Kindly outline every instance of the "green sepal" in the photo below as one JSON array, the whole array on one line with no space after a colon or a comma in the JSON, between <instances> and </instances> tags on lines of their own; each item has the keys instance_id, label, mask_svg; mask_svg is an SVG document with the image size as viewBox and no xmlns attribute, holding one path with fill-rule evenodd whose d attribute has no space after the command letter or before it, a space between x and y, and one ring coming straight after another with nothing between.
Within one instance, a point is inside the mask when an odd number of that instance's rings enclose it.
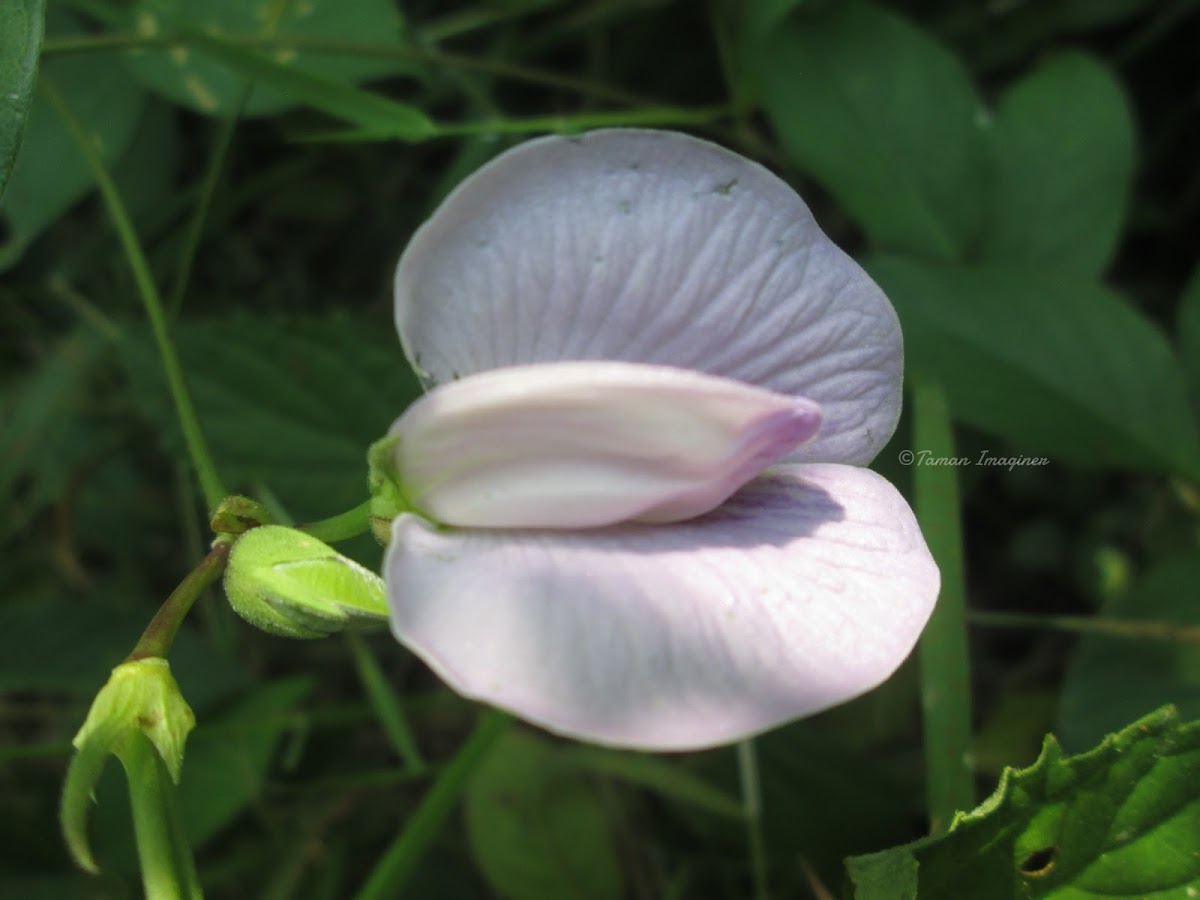
<instances>
[{"instance_id":1,"label":"green sepal","mask_svg":"<svg viewBox=\"0 0 1200 900\"><path fill-rule=\"evenodd\" d=\"M371 499L370 511L372 531L379 542L386 545L390 540L390 526L393 519L402 513L413 512L414 508L406 494L395 465L395 448L400 439L399 435L389 435L373 443L368 450L368 486Z\"/></svg>"},{"instance_id":2,"label":"green sepal","mask_svg":"<svg viewBox=\"0 0 1200 900\"><path fill-rule=\"evenodd\" d=\"M235 542L224 578L225 593L235 611L254 626L280 636L302 639L322 637L354 626L379 624L388 618L385 583L378 575L344 556L320 540L299 530L270 525L252 529Z\"/></svg>"},{"instance_id":3,"label":"green sepal","mask_svg":"<svg viewBox=\"0 0 1200 900\"><path fill-rule=\"evenodd\" d=\"M244 496L232 495L222 500L210 518L210 528L219 535L240 535L258 526L269 524L271 520L269 512L263 504Z\"/></svg>"},{"instance_id":4,"label":"green sepal","mask_svg":"<svg viewBox=\"0 0 1200 900\"><path fill-rule=\"evenodd\" d=\"M81 868L93 873L98 872L87 837L87 824L92 794L110 754L119 754L132 735L143 735L151 742L176 785L181 777L186 740L195 723L195 717L182 695L165 659L149 657L124 662L113 670L109 680L97 695L83 725L72 741L77 751L69 765L63 791L60 814L64 838L72 857Z\"/></svg>"},{"instance_id":5,"label":"green sepal","mask_svg":"<svg viewBox=\"0 0 1200 900\"><path fill-rule=\"evenodd\" d=\"M194 714L184 699L165 659L151 657L124 662L113 670L109 680L96 697L85 722L73 740L73 745L81 751L87 745L103 740L112 748L128 731L141 731L151 740L177 784L181 775L186 738L196 723ZM120 724L115 740L109 738L112 723Z\"/></svg>"},{"instance_id":6,"label":"green sepal","mask_svg":"<svg viewBox=\"0 0 1200 900\"><path fill-rule=\"evenodd\" d=\"M91 740L79 747L68 766L60 806L60 822L65 842L72 858L79 867L92 874L99 874L99 868L92 854L87 831L87 824L95 786L99 780L121 728L118 723L110 722L94 730Z\"/></svg>"}]
</instances>

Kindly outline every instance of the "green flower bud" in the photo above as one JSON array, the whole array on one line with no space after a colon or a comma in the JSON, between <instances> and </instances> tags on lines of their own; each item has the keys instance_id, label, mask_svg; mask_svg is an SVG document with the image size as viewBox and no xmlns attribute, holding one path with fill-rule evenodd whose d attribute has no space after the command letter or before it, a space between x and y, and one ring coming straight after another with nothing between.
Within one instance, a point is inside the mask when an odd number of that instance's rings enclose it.
<instances>
[{"instance_id":1,"label":"green flower bud","mask_svg":"<svg viewBox=\"0 0 1200 900\"><path fill-rule=\"evenodd\" d=\"M233 609L250 623L270 633L293 638L320 638L354 625L377 624L388 619L385 584L379 576L339 553L319 539L298 530L279 526L263 526L244 533L234 544L224 578L225 591Z\"/></svg>"}]
</instances>

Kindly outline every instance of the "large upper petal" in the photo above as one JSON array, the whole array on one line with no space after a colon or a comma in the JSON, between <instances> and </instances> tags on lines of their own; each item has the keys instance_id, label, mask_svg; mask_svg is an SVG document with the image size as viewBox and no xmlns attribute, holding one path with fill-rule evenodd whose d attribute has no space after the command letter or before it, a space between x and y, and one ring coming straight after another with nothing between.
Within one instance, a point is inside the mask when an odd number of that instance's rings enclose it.
<instances>
[{"instance_id":1,"label":"large upper petal","mask_svg":"<svg viewBox=\"0 0 1200 900\"><path fill-rule=\"evenodd\" d=\"M791 460L866 464L894 431L900 404L902 342L894 309L874 282L821 232L807 207L789 186L763 167L711 143L677 133L621 129L533 140L502 154L462 183L418 232L401 259L395 278L396 320L406 352L428 386L490 368L557 360L612 359L689 368L808 398L822 406L822 433L794 453Z\"/></svg>"},{"instance_id":2,"label":"large upper petal","mask_svg":"<svg viewBox=\"0 0 1200 900\"><path fill-rule=\"evenodd\" d=\"M869 470L837 465L806 465L772 469L706 517L670 526L626 525L586 532L439 530L409 513L395 519L385 565L393 632L459 693L506 709L562 735L615 746L660 750L696 749L731 742L852 698L884 681L909 654L932 609L939 586L939 574L908 506L892 486Z\"/></svg>"}]
</instances>

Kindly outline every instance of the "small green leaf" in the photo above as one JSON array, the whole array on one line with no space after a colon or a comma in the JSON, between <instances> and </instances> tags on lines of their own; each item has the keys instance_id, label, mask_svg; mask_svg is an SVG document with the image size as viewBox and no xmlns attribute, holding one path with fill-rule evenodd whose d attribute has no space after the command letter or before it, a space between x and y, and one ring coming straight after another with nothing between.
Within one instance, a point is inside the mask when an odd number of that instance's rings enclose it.
<instances>
[{"instance_id":1,"label":"small green leaf","mask_svg":"<svg viewBox=\"0 0 1200 900\"><path fill-rule=\"evenodd\" d=\"M187 35L190 46L207 56L227 63L241 74L270 86L292 103L306 105L352 124L371 133L375 138L386 137L410 141L424 140L434 134L436 128L420 109L297 67L281 63L266 56L196 32Z\"/></svg>"},{"instance_id":2,"label":"small green leaf","mask_svg":"<svg viewBox=\"0 0 1200 900\"><path fill-rule=\"evenodd\" d=\"M1195 852L1200 825L1200 722L1184 726L1170 707L1138 721L1087 754L1064 758L1056 740L1048 736L1038 761L1026 770L1007 769L995 794L973 812L957 817L948 834L847 861L850 887L846 896L860 900L919 897L923 900L1011 900L1016 897L1067 900L1098 898L1186 897L1200 887L1200 855Z\"/></svg>"},{"instance_id":3,"label":"small green leaf","mask_svg":"<svg viewBox=\"0 0 1200 900\"><path fill-rule=\"evenodd\" d=\"M3 194L21 143L35 82L44 26L45 8L44 0L10 0L0 6L0 199Z\"/></svg>"},{"instance_id":4,"label":"small green leaf","mask_svg":"<svg viewBox=\"0 0 1200 900\"><path fill-rule=\"evenodd\" d=\"M471 779L465 799L468 835L474 855L487 881L497 893L511 900L557 900L568 897L584 900L614 900L623 896L621 870L608 830L606 818L591 784L575 770L563 767L556 746L523 730L512 729L499 741Z\"/></svg>"},{"instance_id":5,"label":"small green leaf","mask_svg":"<svg viewBox=\"0 0 1200 900\"><path fill-rule=\"evenodd\" d=\"M978 228L985 172L981 141L983 110L963 65L951 53L917 28L877 6L855 1L819 5L797 11L763 37L747 41L744 63L760 79L765 110L788 155L799 167L822 183L858 222L876 247L908 251L935 260L961 259Z\"/></svg>"},{"instance_id":6,"label":"small green leaf","mask_svg":"<svg viewBox=\"0 0 1200 900\"><path fill-rule=\"evenodd\" d=\"M1060 703L1059 732L1068 747L1087 746L1122 724L1168 703L1176 705L1185 717L1200 717L1200 645L1192 641L1151 641L1087 633L1078 640L1069 660ZM1200 633L1200 609L1196 602L1196 586L1200 581L1200 552L1194 552L1163 561L1103 607L1103 615L1116 619L1162 622Z\"/></svg>"},{"instance_id":7,"label":"small green leaf","mask_svg":"<svg viewBox=\"0 0 1200 900\"><path fill-rule=\"evenodd\" d=\"M934 375L946 388L954 418L1055 461L1097 466L1124 467L1200 477L1200 440L1188 411L1182 371L1167 342L1153 324L1111 291L1087 281L1016 266L942 267L888 255L867 259L867 268L893 300L903 324L909 367Z\"/></svg>"},{"instance_id":8,"label":"small green leaf","mask_svg":"<svg viewBox=\"0 0 1200 900\"><path fill-rule=\"evenodd\" d=\"M1063 53L1045 61L1003 95L992 126L990 145L993 174L991 215L979 254L985 260L1032 263L1053 271L1086 275L1100 274L1108 262L1121 231L1132 185L1134 154L1134 130L1131 109L1115 75L1102 63L1082 53Z\"/></svg>"},{"instance_id":9,"label":"small green leaf","mask_svg":"<svg viewBox=\"0 0 1200 900\"><path fill-rule=\"evenodd\" d=\"M310 52L293 46L288 42L318 41L340 48L346 45L399 45L402 23L395 4L389 0L361 0L348 4L330 0L303 0L281 4L273 0L207 0L203 4L181 0L139 0L128 7L125 26L147 38L198 31L217 39L224 35L247 37L270 35L277 45L268 59L273 64L293 68L318 79L347 84L412 69L409 64L372 55ZM261 116L275 114L303 101L267 79L254 90L242 109L240 105L249 74L240 67L194 51L186 41L173 46L134 50L125 57L130 68L144 84L176 103L205 114Z\"/></svg>"}]
</instances>

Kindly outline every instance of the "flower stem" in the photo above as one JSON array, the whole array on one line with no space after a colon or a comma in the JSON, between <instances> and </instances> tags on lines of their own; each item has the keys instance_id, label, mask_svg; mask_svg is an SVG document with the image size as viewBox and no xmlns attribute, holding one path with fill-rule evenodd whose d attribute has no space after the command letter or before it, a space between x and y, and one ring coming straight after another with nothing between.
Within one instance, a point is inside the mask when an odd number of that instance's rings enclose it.
<instances>
[{"instance_id":1,"label":"flower stem","mask_svg":"<svg viewBox=\"0 0 1200 900\"><path fill-rule=\"evenodd\" d=\"M352 631L346 631L344 635L353 656L356 669L373 708L389 739L407 770L417 774L424 772L427 766L421 754L399 698L395 694L372 652L360 635Z\"/></svg>"},{"instance_id":2,"label":"flower stem","mask_svg":"<svg viewBox=\"0 0 1200 900\"><path fill-rule=\"evenodd\" d=\"M174 345L168 333L162 303L145 255L119 193L113 180L84 126L50 78L43 71L38 87L56 111L86 162L98 187L125 254L150 323L188 451L210 510L214 509L226 494L207 446L193 405L185 384L182 371Z\"/></svg>"},{"instance_id":3,"label":"flower stem","mask_svg":"<svg viewBox=\"0 0 1200 900\"><path fill-rule=\"evenodd\" d=\"M743 815L745 820L750 853L755 900L770 900L766 851L762 825L762 799L756 749L752 738L737 743L737 751L743 806Z\"/></svg>"},{"instance_id":4,"label":"flower stem","mask_svg":"<svg viewBox=\"0 0 1200 900\"><path fill-rule=\"evenodd\" d=\"M927 802L932 832L945 830L957 810L970 810L976 805L971 760L971 709L970 678L965 618L965 589L957 471L947 466L917 466L914 473L914 504L918 521L941 572L941 589L936 607L919 643ZM927 449L937 457L954 457L953 437L944 392L936 382L913 378L912 387L914 426L913 446Z\"/></svg>"},{"instance_id":5,"label":"flower stem","mask_svg":"<svg viewBox=\"0 0 1200 900\"><path fill-rule=\"evenodd\" d=\"M507 729L512 720L511 716L498 710L489 710L482 718L471 735L441 772L402 831L376 865L355 900L389 900L401 895L402 888L412 874L421 857L457 801L469 777L495 742Z\"/></svg>"},{"instance_id":6,"label":"flower stem","mask_svg":"<svg viewBox=\"0 0 1200 900\"><path fill-rule=\"evenodd\" d=\"M129 735L117 753L126 773L134 822L136 842L146 900L197 900L202 894L191 850L184 834L175 800L175 789L165 765L150 740L143 734L136 732Z\"/></svg>"},{"instance_id":7,"label":"flower stem","mask_svg":"<svg viewBox=\"0 0 1200 900\"><path fill-rule=\"evenodd\" d=\"M1026 614L1010 612L970 611L967 615L968 623L976 626L1061 631L1086 634L1097 634L1119 638L1168 641L1181 643L1200 644L1200 626L1171 622L1122 619L1088 616Z\"/></svg>"},{"instance_id":8,"label":"flower stem","mask_svg":"<svg viewBox=\"0 0 1200 900\"><path fill-rule=\"evenodd\" d=\"M164 602L143 633L126 661L152 657L166 658L180 626L196 599L224 573L227 564L231 545L222 540L214 547L200 564L188 574Z\"/></svg>"},{"instance_id":9,"label":"flower stem","mask_svg":"<svg viewBox=\"0 0 1200 900\"><path fill-rule=\"evenodd\" d=\"M370 514L372 501L369 499L350 510L323 520L298 526L301 530L327 543L333 543L355 537L370 530Z\"/></svg>"}]
</instances>

